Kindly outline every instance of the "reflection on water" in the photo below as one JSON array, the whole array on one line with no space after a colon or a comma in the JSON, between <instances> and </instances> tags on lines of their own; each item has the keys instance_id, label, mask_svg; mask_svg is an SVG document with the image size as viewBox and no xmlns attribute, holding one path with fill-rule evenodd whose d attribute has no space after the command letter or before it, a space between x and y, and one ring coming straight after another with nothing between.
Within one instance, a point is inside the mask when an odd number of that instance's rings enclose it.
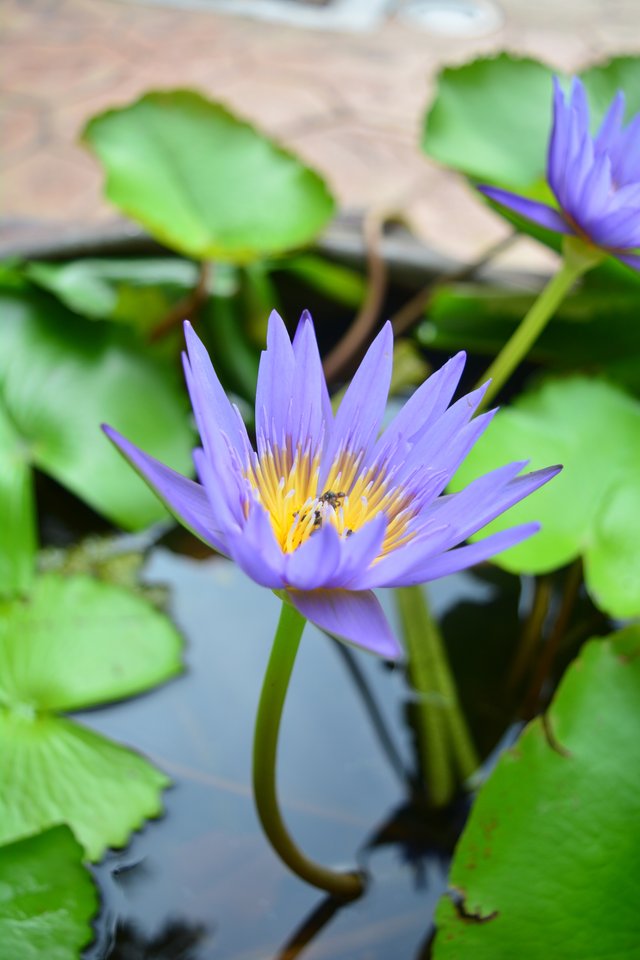
<instances>
[{"instance_id":1,"label":"reflection on water","mask_svg":"<svg viewBox=\"0 0 640 960\"><path fill-rule=\"evenodd\" d=\"M224 560L198 561L158 548L152 553L145 577L171 586L171 612L187 639L185 675L148 696L82 716L88 726L141 750L173 777L174 785L165 795L166 816L136 835L126 850L112 853L96 871L105 897L96 943L86 954L93 960L290 960L303 954L306 960L415 960L425 955L435 903L445 888L448 859L466 814L465 800L436 815L416 795L412 735L405 722L410 695L403 672L357 650L346 654L335 642L307 626L285 706L279 760L279 786L283 812L296 841L309 856L333 866L353 867L354 859L369 872L370 884L363 899L342 908L293 876L277 859L260 831L250 791L252 728L262 679L279 611L279 601ZM466 603L477 632L480 604L497 593L494 583L466 573L433 586L435 612L459 617ZM517 604L517 584L499 610L512 637ZM472 711L475 674L462 671ZM466 643L483 644L483 636L471 637L465 620Z\"/></svg>"}]
</instances>

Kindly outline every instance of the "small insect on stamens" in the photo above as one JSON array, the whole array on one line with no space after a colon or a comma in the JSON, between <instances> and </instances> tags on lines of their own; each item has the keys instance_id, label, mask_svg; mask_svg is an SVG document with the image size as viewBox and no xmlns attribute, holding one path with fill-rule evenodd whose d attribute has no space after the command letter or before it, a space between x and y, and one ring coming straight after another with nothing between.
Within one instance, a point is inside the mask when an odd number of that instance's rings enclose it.
<instances>
[{"instance_id":1,"label":"small insect on stamens","mask_svg":"<svg viewBox=\"0 0 640 960\"><path fill-rule=\"evenodd\" d=\"M328 504L329 505L336 509L342 505L342 501L345 497L346 493L341 491L339 492L335 492L328 490L319 497L319 502Z\"/></svg>"}]
</instances>

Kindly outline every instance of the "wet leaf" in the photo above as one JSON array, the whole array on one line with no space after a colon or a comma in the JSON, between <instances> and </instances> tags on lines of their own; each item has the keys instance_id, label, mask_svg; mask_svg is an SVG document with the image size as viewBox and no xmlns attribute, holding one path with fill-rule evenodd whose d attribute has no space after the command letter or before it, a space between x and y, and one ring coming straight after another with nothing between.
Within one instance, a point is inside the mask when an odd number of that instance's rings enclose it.
<instances>
[{"instance_id":1,"label":"wet leaf","mask_svg":"<svg viewBox=\"0 0 640 960\"><path fill-rule=\"evenodd\" d=\"M127 697L148 689L180 672L180 637L170 621L141 598L127 590L86 577L63 577L50 573L38 579L28 600L5 601L0 607L0 755L3 761L3 777L0 786L0 843L13 840L58 823L69 823L91 859L98 859L108 846L124 846L131 831L161 812L160 794L169 779L142 757L69 720L55 715L54 711L73 710Z\"/></svg>"},{"instance_id":2,"label":"wet leaf","mask_svg":"<svg viewBox=\"0 0 640 960\"><path fill-rule=\"evenodd\" d=\"M66 826L58 826L44 832L0 848L0 954L9 960L77 960L80 950L94 938L90 922L98 908L98 897L91 875L82 864L83 850Z\"/></svg>"},{"instance_id":3,"label":"wet leaf","mask_svg":"<svg viewBox=\"0 0 640 960\"><path fill-rule=\"evenodd\" d=\"M70 711L123 698L142 692L175 675L181 668L181 638L170 620L130 590L83 576L64 577L53 573L38 577L28 600L14 599L0 603L0 702L10 707L25 705L36 711Z\"/></svg>"},{"instance_id":4,"label":"wet leaf","mask_svg":"<svg viewBox=\"0 0 640 960\"><path fill-rule=\"evenodd\" d=\"M0 397L0 516L2 520L2 534L0 538L0 597L27 591L32 579L36 546L35 510L28 450L11 421Z\"/></svg>"},{"instance_id":5,"label":"wet leaf","mask_svg":"<svg viewBox=\"0 0 640 960\"><path fill-rule=\"evenodd\" d=\"M323 180L294 156L221 106L188 89L168 92L151 92L126 108L107 111L91 120L84 131L84 139L101 160L106 172L106 196L126 214L142 223L160 242L197 258L243 263L310 242L324 227L334 212L334 203Z\"/></svg>"},{"instance_id":6,"label":"wet leaf","mask_svg":"<svg viewBox=\"0 0 640 960\"><path fill-rule=\"evenodd\" d=\"M640 938L640 914L628 888L640 871L640 843L633 827L640 815L640 628L635 626L605 639L590 641L563 680L545 719L537 718L525 729L514 748L505 753L479 794L455 855L449 883L463 898L458 909L448 897L443 898L436 916L435 960L535 960L547 956L559 960L584 960L587 956L610 960L635 956Z\"/></svg>"},{"instance_id":7,"label":"wet leaf","mask_svg":"<svg viewBox=\"0 0 640 960\"><path fill-rule=\"evenodd\" d=\"M125 846L132 831L141 827L146 819L159 816L162 811L160 792L169 785L168 777L136 753L105 738L72 721L46 713L25 713L0 706L0 749L3 760L3 783L0 792L0 842L6 842L62 822L67 823L83 846L87 857L92 860L99 860L107 848Z\"/></svg>"},{"instance_id":8,"label":"wet leaf","mask_svg":"<svg viewBox=\"0 0 640 960\"><path fill-rule=\"evenodd\" d=\"M112 521L130 529L142 528L166 515L156 498L114 451L100 430L100 422L108 422L161 460L184 473L190 472L192 434L187 415L187 401L174 370L149 354L130 332L105 324L88 324L46 296L7 294L0 295L3 340L0 355L0 395L32 465L49 474Z\"/></svg>"},{"instance_id":9,"label":"wet leaf","mask_svg":"<svg viewBox=\"0 0 640 960\"><path fill-rule=\"evenodd\" d=\"M553 380L519 398L512 407L503 409L465 460L451 487L456 490L468 484L472 479L510 461L530 459L531 469L559 463L565 467L559 476L486 527L476 539L518 523L539 520L543 530L525 542L496 557L496 563L513 572L539 573L556 569L580 556L584 557L586 586L596 604L613 617L631 617L640 614L640 599L637 545L640 541L640 511L635 509L640 477L640 403L608 382L577 377L564 380Z\"/></svg>"}]
</instances>

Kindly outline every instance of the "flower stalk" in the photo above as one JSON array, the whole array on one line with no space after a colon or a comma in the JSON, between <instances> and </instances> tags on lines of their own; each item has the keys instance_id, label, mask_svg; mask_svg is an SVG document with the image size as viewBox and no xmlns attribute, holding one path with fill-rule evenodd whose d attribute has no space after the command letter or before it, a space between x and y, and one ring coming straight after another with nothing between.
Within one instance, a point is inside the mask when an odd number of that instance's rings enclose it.
<instances>
[{"instance_id":1,"label":"flower stalk","mask_svg":"<svg viewBox=\"0 0 640 960\"><path fill-rule=\"evenodd\" d=\"M480 379L479 384L484 383L487 379L491 380L482 400L481 407L485 407L501 389L528 353L577 280L585 273L604 259L604 253L578 237L565 237L563 244L563 259L561 267L544 288L527 313L514 333Z\"/></svg>"},{"instance_id":2,"label":"flower stalk","mask_svg":"<svg viewBox=\"0 0 640 960\"><path fill-rule=\"evenodd\" d=\"M281 718L289 682L306 620L289 602L283 600L280 617L263 683L255 725L253 757L253 786L256 809L267 838L284 863L303 880L341 899L355 899L364 891L364 876L358 872L338 872L322 866L307 858L299 849L291 837L282 818L277 796L276 777L277 751Z\"/></svg>"}]
</instances>

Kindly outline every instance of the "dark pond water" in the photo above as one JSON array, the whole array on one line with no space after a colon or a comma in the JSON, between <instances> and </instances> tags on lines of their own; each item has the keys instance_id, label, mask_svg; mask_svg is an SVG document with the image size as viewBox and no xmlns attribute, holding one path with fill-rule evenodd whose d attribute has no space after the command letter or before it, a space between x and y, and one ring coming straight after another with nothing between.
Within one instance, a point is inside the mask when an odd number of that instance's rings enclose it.
<instances>
[{"instance_id":1,"label":"dark pond water","mask_svg":"<svg viewBox=\"0 0 640 960\"><path fill-rule=\"evenodd\" d=\"M448 858L465 817L467 802L463 796L444 812L432 813L409 784L416 771L413 730L407 720L409 703L415 699L401 667L393 669L373 657L346 649L308 625L306 629L286 703L279 757L279 786L284 815L294 836L305 852L330 866L362 864L371 880L363 899L341 908L299 880L280 863L263 836L254 811L250 788L252 732L261 683L279 610L279 601L224 560L198 560L155 547L145 569L146 581L169 585L170 611L186 638L186 673L150 695L80 716L85 724L146 754L173 778L173 787L165 793L165 817L146 825L125 850L112 853L96 870L104 901L90 960L263 960L303 956L309 960L400 960L427 957L434 908L446 885ZM445 629L451 657L480 748L485 755L504 729L506 719L493 685L501 683L507 658L505 647L516 637L520 581L492 571L455 576L432 586L429 598ZM382 594L392 617L392 594Z\"/></svg>"}]
</instances>

